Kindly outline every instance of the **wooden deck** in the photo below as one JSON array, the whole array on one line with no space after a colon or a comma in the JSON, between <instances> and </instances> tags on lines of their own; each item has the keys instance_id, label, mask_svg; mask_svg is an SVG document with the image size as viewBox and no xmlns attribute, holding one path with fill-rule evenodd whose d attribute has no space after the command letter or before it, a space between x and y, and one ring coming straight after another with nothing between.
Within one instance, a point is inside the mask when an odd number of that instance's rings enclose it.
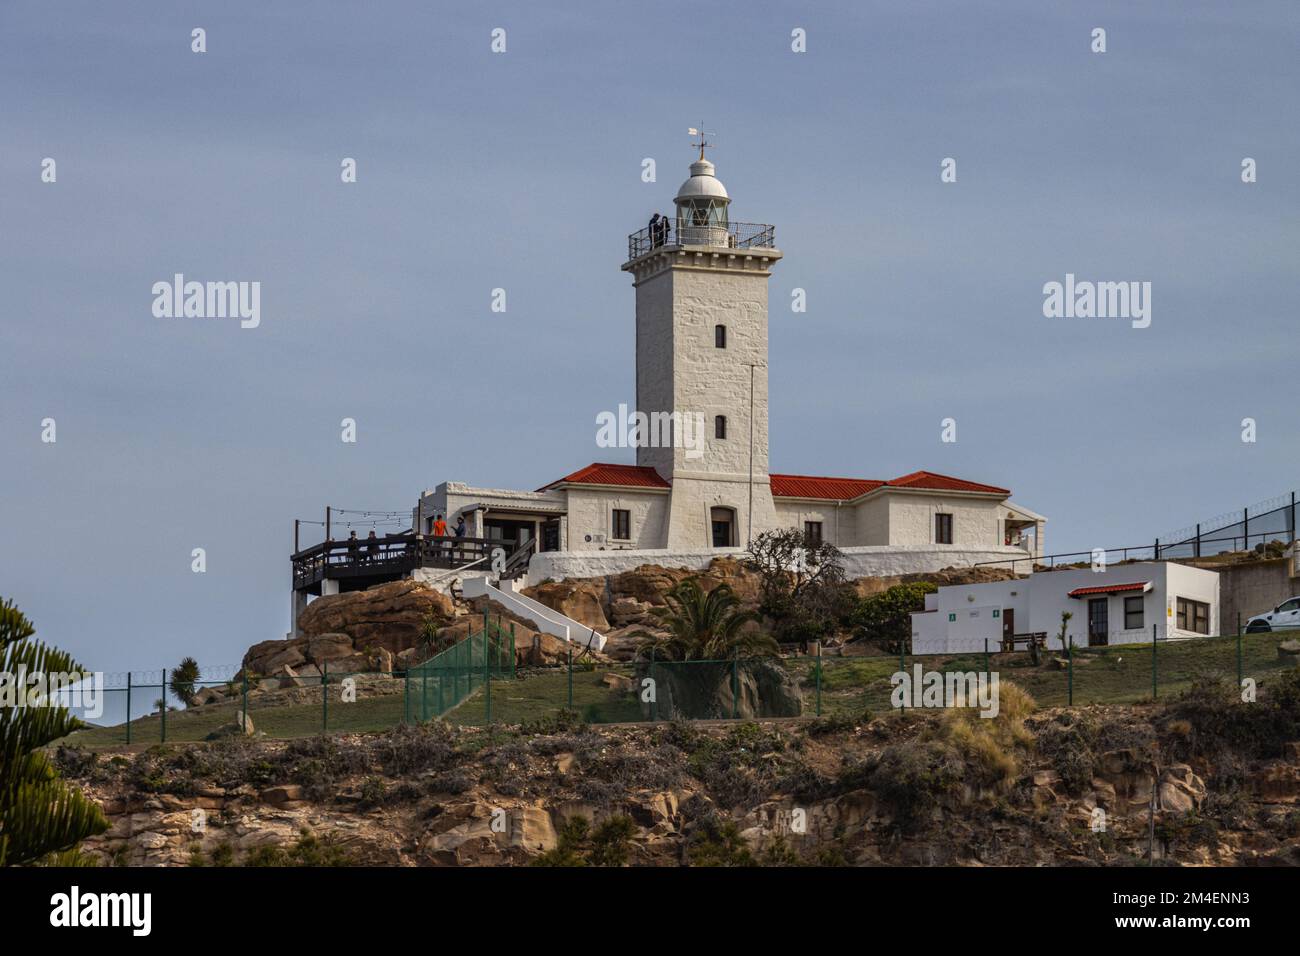
<instances>
[{"instance_id":1,"label":"wooden deck","mask_svg":"<svg viewBox=\"0 0 1300 956\"><path fill-rule=\"evenodd\" d=\"M378 537L324 542L291 554L294 589L317 595L321 593L321 582L328 579L338 581L340 591L360 590L375 584L403 578L418 568L456 569L477 562L476 568L491 570L494 551L500 549L499 561L509 562L521 551L512 540L455 537L417 536L410 533Z\"/></svg>"}]
</instances>

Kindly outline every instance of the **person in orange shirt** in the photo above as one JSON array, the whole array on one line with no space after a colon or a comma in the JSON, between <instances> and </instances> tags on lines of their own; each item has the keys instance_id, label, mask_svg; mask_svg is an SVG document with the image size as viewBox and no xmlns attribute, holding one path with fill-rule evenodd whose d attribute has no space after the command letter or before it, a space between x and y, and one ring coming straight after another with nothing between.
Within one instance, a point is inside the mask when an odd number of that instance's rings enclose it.
<instances>
[{"instance_id":1,"label":"person in orange shirt","mask_svg":"<svg viewBox=\"0 0 1300 956\"><path fill-rule=\"evenodd\" d=\"M444 538L448 536L448 528L442 514L438 514L432 526L432 533L435 538ZM445 550L446 544L440 541L437 547L439 551L444 552L444 556L446 556Z\"/></svg>"}]
</instances>

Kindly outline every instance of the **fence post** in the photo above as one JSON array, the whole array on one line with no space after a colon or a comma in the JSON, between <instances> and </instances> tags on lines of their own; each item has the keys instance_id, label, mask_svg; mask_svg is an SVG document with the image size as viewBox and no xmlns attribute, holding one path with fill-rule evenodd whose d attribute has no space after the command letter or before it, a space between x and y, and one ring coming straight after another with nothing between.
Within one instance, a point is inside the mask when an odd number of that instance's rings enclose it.
<instances>
[{"instance_id":1,"label":"fence post","mask_svg":"<svg viewBox=\"0 0 1300 956\"><path fill-rule=\"evenodd\" d=\"M484 673L485 695L485 720L486 724L491 724L491 665L489 651L489 635L485 628L484 635Z\"/></svg>"},{"instance_id":2,"label":"fence post","mask_svg":"<svg viewBox=\"0 0 1300 956\"><path fill-rule=\"evenodd\" d=\"M1152 628L1152 680L1153 700L1157 698L1158 694L1158 676L1157 653L1157 625L1153 623Z\"/></svg>"},{"instance_id":3,"label":"fence post","mask_svg":"<svg viewBox=\"0 0 1300 956\"><path fill-rule=\"evenodd\" d=\"M404 694L403 709L403 724L410 725L410 669L409 666L404 673L404 686L403 690Z\"/></svg>"},{"instance_id":4,"label":"fence post","mask_svg":"<svg viewBox=\"0 0 1300 956\"><path fill-rule=\"evenodd\" d=\"M126 742L129 746L131 742L131 708L132 674L128 669L127 676L126 701Z\"/></svg>"},{"instance_id":5,"label":"fence post","mask_svg":"<svg viewBox=\"0 0 1300 956\"><path fill-rule=\"evenodd\" d=\"M247 712L248 702L248 682L247 667L241 668L242 686L241 694L242 702L242 716L241 729L246 735L248 724Z\"/></svg>"},{"instance_id":6,"label":"fence post","mask_svg":"<svg viewBox=\"0 0 1300 956\"><path fill-rule=\"evenodd\" d=\"M657 684L654 676L655 654L655 649L651 646L649 669L652 696L651 700L650 717L651 721L657 720Z\"/></svg>"},{"instance_id":7,"label":"fence post","mask_svg":"<svg viewBox=\"0 0 1300 956\"><path fill-rule=\"evenodd\" d=\"M167 710L166 691L166 682L167 672L165 666L160 679L161 688L161 742L166 743L166 714Z\"/></svg>"},{"instance_id":8,"label":"fence post","mask_svg":"<svg viewBox=\"0 0 1300 956\"><path fill-rule=\"evenodd\" d=\"M572 644L570 643L567 649L567 700L566 709L573 710L573 681L572 658Z\"/></svg>"},{"instance_id":9,"label":"fence post","mask_svg":"<svg viewBox=\"0 0 1300 956\"><path fill-rule=\"evenodd\" d=\"M327 732L328 724L328 661L322 661L322 733Z\"/></svg>"},{"instance_id":10,"label":"fence post","mask_svg":"<svg viewBox=\"0 0 1300 956\"><path fill-rule=\"evenodd\" d=\"M509 655L510 669L510 679L513 680L515 676L516 658L516 647L515 624L512 620L510 626L510 642Z\"/></svg>"},{"instance_id":11,"label":"fence post","mask_svg":"<svg viewBox=\"0 0 1300 956\"><path fill-rule=\"evenodd\" d=\"M1073 647L1073 642L1072 635L1068 635L1067 656L1068 690L1068 705L1073 707L1073 657L1072 653Z\"/></svg>"}]
</instances>

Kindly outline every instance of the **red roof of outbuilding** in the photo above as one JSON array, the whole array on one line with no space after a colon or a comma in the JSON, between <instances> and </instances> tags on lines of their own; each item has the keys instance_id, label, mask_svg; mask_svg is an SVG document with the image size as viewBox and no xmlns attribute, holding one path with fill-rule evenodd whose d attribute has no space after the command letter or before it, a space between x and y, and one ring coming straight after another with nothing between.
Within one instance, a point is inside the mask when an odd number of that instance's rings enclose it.
<instances>
[{"instance_id":1,"label":"red roof of outbuilding","mask_svg":"<svg viewBox=\"0 0 1300 956\"><path fill-rule=\"evenodd\" d=\"M1068 592L1068 597L1079 597L1091 595L1114 593L1132 591L1144 591L1150 586L1150 582L1132 582L1134 583L1118 584L1090 587L1081 587Z\"/></svg>"},{"instance_id":2,"label":"red roof of outbuilding","mask_svg":"<svg viewBox=\"0 0 1300 956\"><path fill-rule=\"evenodd\" d=\"M546 490L562 483L594 484L665 489L670 487L669 483L662 478L653 467L605 463L594 463L539 489Z\"/></svg>"}]
</instances>

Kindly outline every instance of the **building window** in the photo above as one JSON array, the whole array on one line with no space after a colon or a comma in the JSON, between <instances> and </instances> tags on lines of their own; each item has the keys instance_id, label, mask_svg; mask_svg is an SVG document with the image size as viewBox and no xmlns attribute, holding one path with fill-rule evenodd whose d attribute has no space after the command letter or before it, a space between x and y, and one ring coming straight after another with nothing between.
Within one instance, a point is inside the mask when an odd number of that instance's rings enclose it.
<instances>
[{"instance_id":1,"label":"building window","mask_svg":"<svg viewBox=\"0 0 1300 956\"><path fill-rule=\"evenodd\" d=\"M715 348L726 349L726 325L715 325Z\"/></svg>"},{"instance_id":2,"label":"building window","mask_svg":"<svg viewBox=\"0 0 1300 956\"><path fill-rule=\"evenodd\" d=\"M715 417L715 439L726 439L727 435L727 421L726 416L719 415Z\"/></svg>"},{"instance_id":3,"label":"building window","mask_svg":"<svg viewBox=\"0 0 1300 956\"><path fill-rule=\"evenodd\" d=\"M1124 598L1124 626L1126 630L1142 629L1144 625L1144 598L1140 596L1130 596Z\"/></svg>"},{"instance_id":4,"label":"building window","mask_svg":"<svg viewBox=\"0 0 1300 956\"><path fill-rule=\"evenodd\" d=\"M807 521L804 523L805 531L805 540L807 545L811 547L816 547L822 544L823 539L822 537L823 523L819 521Z\"/></svg>"},{"instance_id":5,"label":"building window","mask_svg":"<svg viewBox=\"0 0 1300 956\"><path fill-rule=\"evenodd\" d=\"M612 514L612 538L619 540L630 540L631 536L630 531L630 510L620 509L613 509Z\"/></svg>"},{"instance_id":6,"label":"building window","mask_svg":"<svg viewBox=\"0 0 1300 956\"><path fill-rule=\"evenodd\" d=\"M1182 598L1177 598L1177 629L1208 635L1209 631L1208 621L1210 604Z\"/></svg>"},{"instance_id":7,"label":"building window","mask_svg":"<svg viewBox=\"0 0 1300 956\"><path fill-rule=\"evenodd\" d=\"M949 513L935 513L935 543L944 544L953 544L953 515Z\"/></svg>"}]
</instances>

